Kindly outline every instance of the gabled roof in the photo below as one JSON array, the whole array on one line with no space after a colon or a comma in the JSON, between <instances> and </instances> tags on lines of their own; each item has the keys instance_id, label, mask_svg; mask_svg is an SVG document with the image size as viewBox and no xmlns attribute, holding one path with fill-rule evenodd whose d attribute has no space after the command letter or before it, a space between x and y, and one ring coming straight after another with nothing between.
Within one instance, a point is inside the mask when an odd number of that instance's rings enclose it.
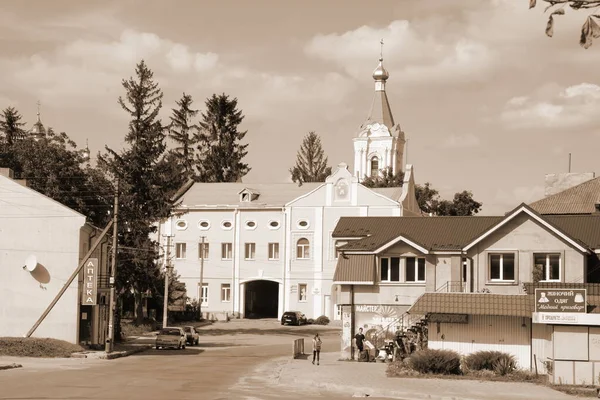
<instances>
[{"instance_id":1,"label":"gabled roof","mask_svg":"<svg viewBox=\"0 0 600 400\"><path fill-rule=\"evenodd\" d=\"M530 207L523 203L519 206L507 214L502 220L482 234L464 246L463 250L466 251L493 233L497 230L520 214L525 213L538 222L572 245L577 248L582 252L587 252L588 250L587 245L580 240L566 233L561 229L530 208Z\"/></svg>"},{"instance_id":2,"label":"gabled roof","mask_svg":"<svg viewBox=\"0 0 600 400\"><path fill-rule=\"evenodd\" d=\"M433 217L342 217L332 234L333 238L358 238L339 248L346 253L363 252L371 253L383 250L398 241L411 242L430 251L465 251L491 234L521 213L525 213L552 232L584 253L592 249L600 249L600 215L555 215L542 216L523 203L504 217L497 216Z\"/></svg>"},{"instance_id":3,"label":"gabled roof","mask_svg":"<svg viewBox=\"0 0 600 400\"><path fill-rule=\"evenodd\" d=\"M375 259L375 255L358 255L351 257L347 257L343 256L339 256L333 280L334 284L372 285L374 284L376 278Z\"/></svg>"},{"instance_id":4,"label":"gabled roof","mask_svg":"<svg viewBox=\"0 0 600 400\"><path fill-rule=\"evenodd\" d=\"M439 217L341 217L332 235L334 237L355 237L361 239L352 241L339 249L346 251L374 251L401 236L429 250L448 251L460 251L464 245L501 220L503 217L484 217L478 216L468 217L443 216Z\"/></svg>"},{"instance_id":5,"label":"gabled roof","mask_svg":"<svg viewBox=\"0 0 600 400\"><path fill-rule=\"evenodd\" d=\"M591 214L596 212L595 204L600 203L600 177L585 182L555 194L549 196L530 204L532 209L541 214Z\"/></svg>"}]
</instances>

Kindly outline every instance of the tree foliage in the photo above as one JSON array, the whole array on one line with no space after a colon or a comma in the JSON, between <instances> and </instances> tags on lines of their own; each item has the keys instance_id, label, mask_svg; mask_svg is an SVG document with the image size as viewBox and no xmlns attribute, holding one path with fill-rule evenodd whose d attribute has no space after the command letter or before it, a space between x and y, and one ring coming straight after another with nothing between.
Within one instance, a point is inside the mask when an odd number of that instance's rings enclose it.
<instances>
[{"instance_id":1,"label":"tree foliage","mask_svg":"<svg viewBox=\"0 0 600 400\"><path fill-rule=\"evenodd\" d=\"M178 174L178 168L173 167L173 155L166 151L166 129L158 117L162 104L163 93L153 78L153 74L143 60L136 66L135 76L121 82L126 93L124 97L119 97L118 102L130 117L129 128L125 137L126 147L118 153L106 146L106 154L99 156L99 163L110 175L113 179L118 180L120 189L119 204L119 243L125 254L118 259L117 286L122 289L133 289L136 296L136 317L139 322L142 318L142 294L150 290L155 292L157 283L161 280L162 274L156 262L158 255L158 244L150 238L156 230L156 222L168 216L172 208L171 197L181 184L181 178Z\"/></svg>"},{"instance_id":2,"label":"tree foliage","mask_svg":"<svg viewBox=\"0 0 600 400\"><path fill-rule=\"evenodd\" d=\"M296 165L288 170L291 173L292 181L301 185L307 182L324 182L330 174L331 176L332 168L327 166L328 160L323 150L320 137L312 130L304 138L301 146L297 154Z\"/></svg>"},{"instance_id":3,"label":"tree foliage","mask_svg":"<svg viewBox=\"0 0 600 400\"><path fill-rule=\"evenodd\" d=\"M25 123L21 122L22 118L15 108L9 107L3 111L0 126L2 133L2 157L0 161L0 166L12 169L19 178L26 179L29 187L88 217L88 221L98 226L106 225L108 218L108 212L112 206L113 189L110 183L99 169L90 166L81 151L65 132L57 134L50 126L45 131L45 135L37 138L27 137L24 129Z\"/></svg>"},{"instance_id":4,"label":"tree foliage","mask_svg":"<svg viewBox=\"0 0 600 400\"><path fill-rule=\"evenodd\" d=\"M565 13L565 7L568 6L574 10L589 9L595 9L600 7L600 0L540 0L547 4L545 11L546 12L550 11L550 13L546 27L546 35L552 38L554 31L554 17L566 14ZM596 13L587 16L582 28L580 38L580 45L586 49L588 49L592 44L592 39L600 37L600 14ZM537 0L529 0L529 9L534 8L537 4Z\"/></svg>"},{"instance_id":5,"label":"tree foliage","mask_svg":"<svg viewBox=\"0 0 600 400\"><path fill-rule=\"evenodd\" d=\"M392 168L389 167L382 170L376 177L366 176L365 177L362 182L363 185L370 188L393 187L401 187L403 184L404 176L404 172L398 171L395 175Z\"/></svg>"},{"instance_id":6,"label":"tree foliage","mask_svg":"<svg viewBox=\"0 0 600 400\"><path fill-rule=\"evenodd\" d=\"M457 192L452 200L445 200L440 197L438 190L432 188L429 182L422 185L416 185L415 192L420 209L425 213L440 216L470 216L476 214L480 211L483 204L474 200L472 192L465 190L461 192Z\"/></svg>"},{"instance_id":7,"label":"tree foliage","mask_svg":"<svg viewBox=\"0 0 600 400\"><path fill-rule=\"evenodd\" d=\"M238 128L244 118L242 111L237 108L238 102L237 98L230 99L228 95L224 94L218 95L214 94L205 101L206 111L202 115L202 120L200 124L200 130L195 139L198 144L196 157L197 179L202 182L235 182L239 180L249 172L251 168L243 160L247 153L248 144L239 143L246 135L248 131L239 131Z\"/></svg>"},{"instance_id":8,"label":"tree foliage","mask_svg":"<svg viewBox=\"0 0 600 400\"><path fill-rule=\"evenodd\" d=\"M191 108L193 100L191 95L183 93L182 98L176 102L178 108L172 109L171 122L169 126L170 137L176 144L174 151L174 158L181 169L185 177L188 178L195 176L195 149L194 147L198 139L198 132L199 126L192 121L200 111Z\"/></svg>"}]
</instances>

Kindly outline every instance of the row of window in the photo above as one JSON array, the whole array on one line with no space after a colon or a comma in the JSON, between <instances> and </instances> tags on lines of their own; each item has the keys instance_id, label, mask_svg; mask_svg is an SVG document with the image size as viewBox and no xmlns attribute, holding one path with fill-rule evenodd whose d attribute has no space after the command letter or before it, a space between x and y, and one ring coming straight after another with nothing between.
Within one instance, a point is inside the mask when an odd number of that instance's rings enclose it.
<instances>
[{"instance_id":1,"label":"row of window","mask_svg":"<svg viewBox=\"0 0 600 400\"><path fill-rule=\"evenodd\" d=\"M188 223L185 219L180 219L175 222L175 226L177 230L186 230L188 227ZM200 220L197 225L200 230L206 230L210 229L211 225L210 221L206 220ZM257 229L258 223L254 220L247 220L244 225L246 229L251 230ZM298 220L296 226L299 229L308 229L310 225L308 220ZM230 230L234 227L232 221L228 220L225 220L221 222L221 228L225 230ZM276 220L271 220L268 224L269 229L275 230L280 228L280 222Z\"/></svg>"},{"instance_id":2,"label":"row of window","mask_svg":"<svg viewBox=\"0 0 600 400\"><path fill-rule=\"evenodd\" d=\"M221 283L221 289L220 298L222 303L227 303L231 301L231 283ZM307 291L308 285L304 283L300 283L298 286L298 302L307 302ZM201 292L202 306L207 308L209 299L209 283L203 283Z\"/></svg>"},{"instance_id":3,"label":"row of window","mask_svg":"<svg viewBox=\"0 0 600 400\"><path fill-rule=\"evenodd\" d=\"M535 280L560 282L562 278L561 275L561 255L558 253L534 253L534 268L533 272ZM495 253L489 255L489 275L490 281L505 282L513 282L516 280L515 253Z\"/></svg>"},{"instance_id":4,"label":"row of window","mask_svg":"<svg viewBox=\"0 0 600 400\"><path fill-rule=\"evenodd\" d=\"M425 258L413 257L384 257L380 259L380 282L401 282L424 283L426 278ZM491 253L489 256L489 280L493 282L515 282L516 278L515 253ZM535 280L561 282L561 256L557 253L534 253L534 268L533 272Z\"/></svg>"},{"instance_id":5,"label":"row of window","mask_svg":"<svg viewBox=\"0 0 600 400\"><path fill-rule=\"evenodd\" d=\"M304 238L300 238L296 243L296 259L310 259L310 243L308 239ZM233 243L229 242L221 243L221 260L232 260L233 256ZM252 242L248 242L244 244L244 260L255 260L256 250L256 243ZM280 260L279 243L274 242L272 243L268 243L268 260ZM180 242L175 244L175 255L176 259L187 259L187 243ZM210 250L209 243L198 243L198 259L209 259Z\"/></svg>"}]
</instances>

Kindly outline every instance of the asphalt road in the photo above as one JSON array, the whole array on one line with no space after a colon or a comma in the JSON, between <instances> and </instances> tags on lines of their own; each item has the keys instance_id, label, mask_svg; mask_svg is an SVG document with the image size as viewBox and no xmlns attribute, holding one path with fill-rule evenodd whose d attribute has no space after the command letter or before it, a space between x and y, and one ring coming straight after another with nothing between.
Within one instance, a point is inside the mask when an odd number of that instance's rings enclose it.
<instances>
[{"instance_id":1,"label":"asphalt road","mask_svg":"<svg viewBox=\"0 0 600 400\"><path fill-rule=\"evenodd\" d=\"M124 358L113 360L100 360L50 368L28 368L0 371L0 399L112 399L141 399L145 400L158 399L266 399L340 399L345 398L310 390L310 382L307 382L307 391L300 392L296 389L265 387L265 382L258 378L252 378L253 371L257 365L271 358L289 354L291 348L290 344L272 344L252 346L219 348L220 343L203 342L199 347L188 347L184 350L151 350Z\"/></svg>"}]
</instances>

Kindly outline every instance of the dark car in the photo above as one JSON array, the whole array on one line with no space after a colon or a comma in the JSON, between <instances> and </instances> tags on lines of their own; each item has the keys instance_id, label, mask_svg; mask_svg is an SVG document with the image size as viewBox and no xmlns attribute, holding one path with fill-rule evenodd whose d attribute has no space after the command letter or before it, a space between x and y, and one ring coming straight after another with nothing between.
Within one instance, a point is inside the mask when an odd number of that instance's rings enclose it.
<instances>
[{"instance_id":1,"label":"dark car","mask_svg":"<svg viewBox=\"0 0 600 400\"><path fill-rule=\"evenodd\" d=\"M188 344L193 345L198 345L199 341L199 335L198 333L193 326L184 326L184 331L186 335L186 340Z\"/></svg>"},{"instance_id":2,"label":"dark car","mask_svg":"<svg viewBox=\"0 0 600 400\"><path fill-rule=\"evenodd\" d=\"M292 325L300 325L305 324L307 323L307 319L305 315L301 312L297 311L286 311L282 316L281 321L281 325L289 324Z\"/></svg>"}]
</instances>

